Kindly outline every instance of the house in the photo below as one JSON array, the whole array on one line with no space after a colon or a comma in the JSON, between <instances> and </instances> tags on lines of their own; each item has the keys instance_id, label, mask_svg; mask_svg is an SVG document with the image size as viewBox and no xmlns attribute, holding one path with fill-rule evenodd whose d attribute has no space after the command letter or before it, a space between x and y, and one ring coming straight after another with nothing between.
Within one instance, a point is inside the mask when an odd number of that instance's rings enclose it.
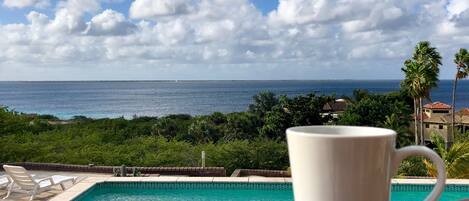
<instances>
[{"instance_id":1,"label":"house","mask_svg":"<svg viewBox=\"0 0 469 201\"><path fill-rule=\"evenodd\" d=\"M452 133L451 122L451 118L452 108L450 105L440 102L434 102L432 103L425 104L423 108L424 112L423 118L424 126L424 139L426 142L430 142L430 137L432 133L435 133L441 135L447 143L453 142L448 138L448 134ZM465 108L455 113L455 129L463 131L461 132L469 131L469 108Z\"/></svg>"},{"instance_id":2,"label":"house","mask_svg":"<svg viewBox=\"0 0 469 201\"><path fill-rule=\"evenodd\" d=\"M324 116L330 115L334 118L338 118L339 115L345 111L348 105L350 105L350 101L349 101L345 99L336 99L336 100L325 103L322 109L323 113L321 114Z\"/></svg>"},{"instance_id":3,"label":"house","mask_svg":"<svg viewBox=\"0 0 469 201\"><path fill-rule=\"evenodd\" d=\"M424 113L423 117L424 123L424 140L429 143L430 137L432 133L436 133L440 135L444 138L447 143L448 141L448 135L451 131L450 127L451 125L451 114L452 108L450 105L440 102L436 102L432 103L424 104L423 109Z\"/></svg>"}]
</instances>

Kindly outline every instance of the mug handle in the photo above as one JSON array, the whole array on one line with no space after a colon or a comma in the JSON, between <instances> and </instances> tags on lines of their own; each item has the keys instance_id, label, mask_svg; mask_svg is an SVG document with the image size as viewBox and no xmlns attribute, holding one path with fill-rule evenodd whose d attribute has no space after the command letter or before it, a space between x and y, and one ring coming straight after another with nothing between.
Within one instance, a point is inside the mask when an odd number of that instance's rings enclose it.
<instances>
[{"instance_id":1,"label":"mug handle","mask_svg":"<svg viewBox=\"0 0 469 201\"><path fill-rule=\"evenodd\" d=\"M394 156L392 161L393 169L393 173L396 174L400 163L404 159L410 156L423 156L429 159L436 165L438 173L437 182L430 194L426 197L425 201L435 201L439 198L445 187L446 173L445 166L443 161L437 153L430 149L426 147L413 145L399 149L394 151Z\"/></svg>"}]
</instances>

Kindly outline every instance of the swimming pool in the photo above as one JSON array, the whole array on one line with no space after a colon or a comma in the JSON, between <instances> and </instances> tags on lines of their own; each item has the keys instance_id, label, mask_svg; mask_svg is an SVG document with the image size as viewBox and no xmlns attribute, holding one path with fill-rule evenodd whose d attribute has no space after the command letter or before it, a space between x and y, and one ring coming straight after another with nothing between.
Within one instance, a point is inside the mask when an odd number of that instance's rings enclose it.
<instances>
[{"instance_id":1,"label":"swimming pool","mask_svg":"<svg viewBox=\"0 0 469 201\"><path fill-rule=\"evenodd\" d=\"M292 187L290 183L248 183L226 182L209 183L193 182L187 182L183 183L179 182L105 182L98 183L73 200L76 201L166 201L184 201L188 200L201 201L212 201L216 200L231 201L293 201ZM425 184L393 184L391 197L391 201L423 200L432 189L433 185ZM469 185L464 185L448 184L440 200L441 201L458 201L469 197Z\"/></svg>"}]
</instances>

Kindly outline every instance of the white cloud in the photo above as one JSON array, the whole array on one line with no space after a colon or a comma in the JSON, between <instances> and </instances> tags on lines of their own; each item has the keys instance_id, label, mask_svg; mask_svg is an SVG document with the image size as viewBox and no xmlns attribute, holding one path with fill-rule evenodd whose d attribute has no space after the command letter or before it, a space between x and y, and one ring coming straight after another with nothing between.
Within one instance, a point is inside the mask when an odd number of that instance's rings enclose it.
<instances>
[{"instance_id":1,"label":"white cloud","mask_svg":"<svg viewBox=\"0 0 469 201\"><path fill-rule=\"evenodd\" d=\"M61 8L63 9L59 9L55 14L55 17L48 26L49 29L54 33L60 33L69 34L76 33L84 31L86 27L85 21L82 18L81 13L79 14L75 13L75 11L72 11L66 8Z\"/></svg>"},{"instance_id":2,"label":"white cloud","mask_svg":"<svg viewBox=\"0 0 469 201\"><path fill-rule=\"evenodd\" d=\"M68 0L66 1L62 1L58 3L58 7L61 8L65 8L69 10L69 12L75 15L81 15L84 13L95 13L101 9L100 4L98 0Z\"/></svg>"},{"instance_id":3,"label":"white cloud","mask_svg":"<svg viewBox=\"0 0 469 201\"><path fill-rule=\"evenodd\" d=\"M70 0L66 1L62 1L58 3L56 12L55 13L55 18L49 23L47 28L52 32L55 33L73 34L78 33L85 31L86 27L86 23L83 18L85 13L89 13L93 14L100 10L100 3L96 0Z\"/></svg>"},{"instance_id":4,"label":"white cloud","mask_svg":"<svg viewBox=\"0 0 469 201\"><path fill-rule=\"evenodd\" d=\"M394 29L402 27L410 23L412 19L406 18L403 9L396 7L393 5L378 4L370 11L368 16L365 18L343 22L343 29L347 32L367 31L374 29Z\"/></svg>"},{"instance_id":5,"label":"white cloud","mask_svg":"<svg viewBox=\"0 0 469 201\"><path fill-rule=\"evenodd\" d=\"M458 15L462 13L468 9L469 9L469 1L465 0L450 0L448 6L447 5L448 14L451 16Z\"/></svg>"},{"instance_id":6,"label":"white cloud","mask_svg":"<svg viewBox=\"0 0 469 201\"><path fill-rule=\"evenodd\" d=\"M447 7L448 13L448 17L452 23L453 22L456 27L457 26L461 27L465 27L469 26L469 1L463 0L454 0L449 3Z\"/></svg>"},{"instance_id":7,"label":"white cloud","mask_svg":"<svg viewBox=\"0 0 469 201\"><path fill-rule=\"evenodd\" d=\"M186 0L135 0L131 5L129 12L131 18L140 19L152 19L152 18L168 16L182 14L189 12L190 4L189 6L190 1Z\"/></svg>"},{"instance_id":8,"label":"white cloud","mask_svg":"<svg viewBox=\"0 0 469 201\"><path fill-rule=\"evenodd\" d=\"M177 44L181 42L187 37L188 33L188 27L190 27L181 20L179 19L177 20L171 21L164 23L162 22L157 24L155 28L157 35L158 40L163 44L168 45L173 45Z\"/></svg>"},{"instance_id":9,"label":"white cloud","mask_svg":"<svg viewBox=\"0 0 469 201\"><path fill-rule=\"evenodd\" d=\"M124 15L118 12L108 9L93 17L89 23L87 23L88 26L84 33L92 35L126 35L132 33L136 28L136 26L126 19Z\"/></svg>"},{"instance_id":10,"label":"white cloud","mask_svg":"<svg viewBox=\"0 0 469 201\"><path fill-rule=\"evenodd\" d=\"M27 18L33 26L37 25L39 26L47 24L49 21L49 19L47 15L34 11L32 11L26 16Z\"/></svg>"},{"instance_id":11,"label":"white cloud","mask_svg":"<svg viewBox=\"0 0 469 201\"><path fill-rule=\"evenodd\" d=\"M360 0L354 1L340 0L336 1L332 0L280 0L278 9L269 13L269 20L271 24L302 24L316 22L327 22L345 20L352 20L358 17L362 16L363 12L367 10L370 6L371 0Z\"/></svg>"},{"instance_id":12,"label":"white cloud","mask_svg":"<svg viewBox=\"0 0 469 201\"><path fill-rule=\"evenodd\" d=\"M155 72L168 72L167 76L184 74L202 77L214 70L227 76L234 74L225 72L244 71L237 78L250 78L249 72L265 78L298 78L319 79L348 78L355 75L359 78L374 78L378 74L387 78L399 78L402 61L410 56L413 46L420 40L431 40L445 57L445 65L451 65L453 53L460 47L469 47L468 1L462 0L352 0L281 0L278 9L264 15L247 0L133 0L128 16L113 10L102 8L99 0L67 0L55 5L54 16L32 10L26 17L28 23L0 24L0 69L10 69L16 66L28 66L45 70L65 66L76 69L85 66L102 66L111 68L117 66L155 68ZM443 76L451 76L452 72L442 70Z\"/></svg>"},{"instance_id":13,"label":"white cloud","mask_svg":"<svg viewBox=\"0 0 469 201\"><path fill-rule=\"evenodd\" d=\"M225 39L230 36L235 28L235 25L233 21L229 20L222 20L220 21L208 22L204 23L197 27L196 32L196 40L197 42L201 42L220 41Z\"/></svg>"},{"instance_id":14,"label":"white cloud","mask_svg":"<svg viewBox=\"0 0 469 201\"><path fill-rule=\"evenodd\" d=\"M4 0L3 2L3 6L10 8L22 8L31 7L44 8L49 6L50 4L49 0Z\"/></svg>"}]
</instances>

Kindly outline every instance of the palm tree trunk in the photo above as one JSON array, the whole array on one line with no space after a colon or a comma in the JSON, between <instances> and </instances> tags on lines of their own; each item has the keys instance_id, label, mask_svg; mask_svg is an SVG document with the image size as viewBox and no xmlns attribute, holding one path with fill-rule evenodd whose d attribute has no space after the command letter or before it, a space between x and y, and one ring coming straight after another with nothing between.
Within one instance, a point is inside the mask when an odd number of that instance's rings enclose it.
<instances>
[{"instance_id":1,"label":"palm tree trunk","mask_svg":"<svg viewBox=\"0 0 469 201\"><path fill-rule=\"evenodd\" d=\"M458 67L458 71L456 73L455 79L453 83L452 96L452 105L451 124L451 132L449 133L448 134L446 141L446 147L447 151L449 149L451 145L450 145L453 141L454 137L455 121L455 108L456 92L458 77L459 69Z\"/></svg>"},{"instance_id":2,"label":"palm tree trunk","mask_svg":"<svg viewBox=\"0 0 469 201\"><path fill-rule=\"evenodd\" d=\"M420 114L420 129L421 145L424 145L424 125L423 127L424 123L423 116L423 111L422 98L419 98L419 102Z\"/></svg>"},{"instance_id":3,"label":"palm tree trunk","mask_svg":"<svg viewBox=\"0 0 469 201\"><path fill-rule=\"evenodd\" d=\"M414 130L415 140L415 144L417 145L419 144L418 131L418 121L417 114L418 116L417 100L418 99L414 98Z\"/></svg>"}]
</instances>

